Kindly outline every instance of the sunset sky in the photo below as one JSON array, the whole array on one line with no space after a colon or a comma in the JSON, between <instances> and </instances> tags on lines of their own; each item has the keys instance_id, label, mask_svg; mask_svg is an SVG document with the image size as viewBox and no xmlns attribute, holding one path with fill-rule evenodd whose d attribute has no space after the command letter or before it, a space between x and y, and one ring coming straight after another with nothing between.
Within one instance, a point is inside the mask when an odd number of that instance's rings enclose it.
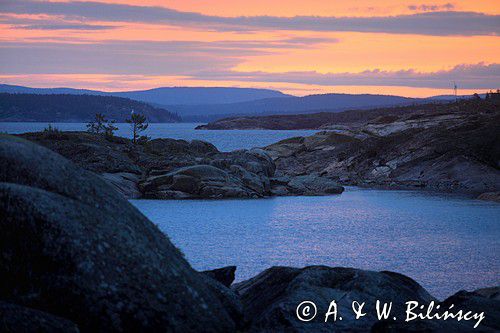
<instances>
[{"instance_id":1,"label":"sunset sky","mask_svg":"<svg viewBox=\"0 0 500 333\"><path fill-rule=\"evenodd\" d=\"M163 86L222 86L270 88L297 95L332 92L393 94L411 96L425 96L451 93L454 80L462 94L500 88L500 1L482 0L453 1L361 0L354 1L310 0L267 1L263 0L188 0L176 1L148 0L56 1L0 0L0 82L37 87L65 87L96 89L108 91L145 89Z\"/></svg>"}]
</instances>

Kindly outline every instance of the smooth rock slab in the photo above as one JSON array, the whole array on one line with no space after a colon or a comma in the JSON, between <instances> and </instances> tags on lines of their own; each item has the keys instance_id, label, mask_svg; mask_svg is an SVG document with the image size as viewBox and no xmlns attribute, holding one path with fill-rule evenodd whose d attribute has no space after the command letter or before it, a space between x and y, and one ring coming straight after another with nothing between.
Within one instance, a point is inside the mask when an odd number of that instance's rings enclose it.
<instances>
[{"instance_id":1,"label":"smooth rock slab","mask_svg":"<svg viewBox=\"0 0 500 333\"><path fill-rule=\"evenodd\" d=\"M213 293L198 272L194 271L164 234L135 208L98 176L80 168L56 153L19 138L2 135L0 141L0 208L2 215L0 227L0 298L20 305L37 309L71 320L83 331L95 332L128 331L217 332L234 331L237 326L222 304L221 295Z\"/></svg>"}]
</instances>

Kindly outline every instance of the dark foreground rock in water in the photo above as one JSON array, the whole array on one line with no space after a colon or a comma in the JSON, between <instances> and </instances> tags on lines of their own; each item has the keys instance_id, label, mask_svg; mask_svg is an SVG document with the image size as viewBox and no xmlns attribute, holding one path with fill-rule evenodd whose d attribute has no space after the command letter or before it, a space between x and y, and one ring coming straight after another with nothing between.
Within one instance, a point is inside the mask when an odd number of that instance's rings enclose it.
<instances>
[{"instance_id":1,"label":"dark foreground rock in water","mask_svg":"<svg viewBox=\"0 0 500 333\"><path fill-rule=\"evenodd\" d=\"M401 274L390 272L377 272L348 268L334 268L322 266L312 266L301 269L286 267L273 267L246 281L233 285L234 290L240 295L246 315L251 321L248 330L252 332L368 332L372 330L376 332L469 332L474 324L470 322L465 323L434 321L420 321L413 323L404 323L405 317L406 302L410 300L427 305L435 299L415 281ZM317 309L317 315L311 321L299 321L296 313L298 305L305 301L313 301ZM377 320L375 307L377 299L384 303L393 302L391 316L387 322ZM366 302L364 309L366 316L356 320L351 307L353 301ZM339 318L334 323L333 314L325 324L325 316L332 300L336 300ZM392 323L394 315L398 320L397 324ZM304 313L303 319L312 319Z\"/></svg>"},{"instance_id":2,"label":"dark foreground rock in water","mask_svg":"<svg viewBox=\"0 0 500 333\"><path fill-rule=\"evenodd\" d=\"M486 315L485 319L482 325L500 332L500 286L495 287L480 289L471 292L461 291L448 298L443 302L445 306L453 304L459 308L465 308L477 312L485 311Z\"/></svg>"},{"instance_id":3,"label":"dark foreground rock in water","mask_svg":"<svg viewBox=\"0 0 500 333\"><path fill-rule=\"evenodd\" d=\"M1 135L0 142L0 210L2 216L0 227L0 300L43 311L72 321L84 332L131 331L174 331L178 332L235 331L234 312L229 313L223 305L225 296L210 288L198 272L194 271L162 232L100 178L47 149L16 137Z\"/></svg>"},{"instance_id":4,"label":"dark foreground rock in water","mask_svg":"<svg viewBox=\"0 0 500 333\"><path fill-rule=\"evenodd\" d=\"M225 286L230 287L233 282L235 278L235 276L236 266L228 266L222 268L211 270L203 271L202 273L219 282Z\"/></svg>"}]
</instances>

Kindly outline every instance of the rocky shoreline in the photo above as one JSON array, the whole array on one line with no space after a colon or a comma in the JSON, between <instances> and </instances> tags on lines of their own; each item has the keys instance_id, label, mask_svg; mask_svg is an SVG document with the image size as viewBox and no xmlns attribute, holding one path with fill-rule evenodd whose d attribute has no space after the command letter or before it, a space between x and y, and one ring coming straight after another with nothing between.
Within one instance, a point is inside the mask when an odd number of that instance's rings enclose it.
<instances>
[{"instance_id":1,"label":"rocky shoreline","mask_svg":"<svg viewBox=\"0 0 500 333\"><path fill-rule=\"evenodd\" d=\"M500 113L499 104L481 101L464 101L459 103L441 107L431 112L426 109L383 116L365 122L345 124L326 124L322 126L325 130L308 137L299 137L287 139L264 148L276 164L276 176L318 175L329 178L343 185L350 185L391 189L414 189L444 192L463 193L486 200L500 201Z\"/></svg>"},{"instance_id":2,"label":"rocky shoreline","mask_svg":"<svg viewBox=\"0 0 500 333\"><path fill-rule=\"evenodd\" d=\"M472 330L473 322L424 320L407 323L403 321L378 321L373 312L356 321L352 313L346 313L342 321L324 323L324 314L308 322L297 320L296 305L305 300L314 300L320 313L325 313L332 299L338 300L340 309L346 309L353 300L364 300L370 308L377 299L394 303L394 315L404 319L401 304L411 299L424 304L437 300L412 279L398 273L366 271L352 268L313 266L303 268L273 267L248 280L233 285L235 266L207 272L196 272L162 232L101 177L84 169L50 150L18 137L2 135L0 139L0 204L3 218L0 228L0 328L6 331L95 332L160 331L183 332L367 332L425 331L430 332L466 332ZM461 291L440 303L443 307L451 304L468 311L485 312L486 316L479 329L482 333L500 330L500 291L497 286L472 292Z\"/></svg>"},{"instance_id":3,"label":"rocky shoreline","mask_svg":"<svg viewBox=\"0 0 500 333\"><path fill-rule=\"evenodd\" d=\"M240 150L229 152L220 152L211 143L195 140L190 142L172 139L155 139L139 145L134 145L129 139L118 137L108 137L82 132L38 132L22 134L19 136L46 147L64 156L83 168L93 172L101 177L127 198L174 199L260 198L281 195L326 195L342 193L343 187L328 178L315 175L283 178L275 178L275 163L263 149Z\"/></svg>"},{"instance_id":4,"label":"rocky shoreline","mask_svg":"<svg viewBox=\"0 0 500 333\"><path fill-rule=\"evenodd\" d=\"M283 128L299 125L322 129L313 136L291 138L260 148L222 152L210 143L194 140L190 142L163 138L136 145L126 138L95 135L84 132L49 132L27 133L18 136L49 148L84 168L97 174L127 198L182 199L258 198L293 195L329 195L342 193L345 185L371 188L425 190L466 194L477 199L500 202L500 99L494 93L489 100L467 100L446 104L432 104L394 108L350 111L329 114L252 117L252 121L266 121L274 117L273 127ZM225 125L245 120L232 118L219 121Z\"/></svg>"}]
</instances>

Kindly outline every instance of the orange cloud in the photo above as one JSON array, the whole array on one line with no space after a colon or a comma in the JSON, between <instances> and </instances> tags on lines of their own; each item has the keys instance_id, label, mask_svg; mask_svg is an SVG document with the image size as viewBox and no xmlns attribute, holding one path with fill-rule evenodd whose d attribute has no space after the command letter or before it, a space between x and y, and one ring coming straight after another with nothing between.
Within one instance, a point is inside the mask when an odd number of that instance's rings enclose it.
<instances>
[{"instance_id":1,"label":"orange cloud","mask_svg":"<svg viewBox=\"0 0 500 333\"><path fill-rule=\"evenodd\" d=\"M280 82L277 76L262 82L230 78L210 80L203 74L214 70L220 73L244 73L261 72L269 75L292 72L341 73L359 73L376 70L394 72L410 69L421 72L433 72L451 69L459 64L500 63L500 44L496 35L468 36L456 36L401 33L322 31L321 26L315 32L306 28L284 29L280 17L304 16L363 17L402 15L445 10L471 11L494 15L499 15L500 6L492 1L376 1L360 0L355 2L310 0L307 4L298 0L290 0L286 2L255 0L250 7L247 1L237 0L200 1L196 0L170 1L156 0L138 1L113 0L98 2L144 6L158 6L183 12L180 17L189 12L214 16L216 20L226 17L266 15L275 17L269 25L279 23L280 27L257 28L258 20L251 21L255 29L244 30L216 28L202 25L203 19L211 22L212 18L195 16L199 23L185 22L173 13L173 21L141 22L141 16L127 21L84 18L73 15L3 13L0 3L0 35L2 58L0 78L14 84L39 85L62 85L109 90L150 88L160 85L251 86L273 88L295 93L337 91L403 93L414 96L430 95L441 90L433 88L409 88L404 86L340 85L332 86L307 83ZM482 16L473 14L472 18L482 21ZM494 77L488 80L500 82L500 78ZM89 47L78 47L81 43ZM300 26L296 19L293 24ZM155 9L148 14L154 15Z\"/></svg>"},{"instance_id":2,"label":"orange cloud","mask_svg":"<svg viewBox=\"0 0 500 333\"><path fill-rule=\"evenodd\" d=\"M415 12L410 6L438 6L437 10L446 10L445 5L452 3L453 10L470 11L491 14L500 14L500 6L495 1L487 0L463 0L459 1L447 0L431 0L424 2L420 0L362 0L350 1L328 0L310 0L306 2L302 0L254 0L250 3L246 0L180 0L176 1L166 0L101 0L99 2L135 5L165 7L183 11L195 12L209 15L232 16L253 16L257 15L296 16L318 15L323 16L381 16L408 14Z\"/></svg>"}]
</instances>

